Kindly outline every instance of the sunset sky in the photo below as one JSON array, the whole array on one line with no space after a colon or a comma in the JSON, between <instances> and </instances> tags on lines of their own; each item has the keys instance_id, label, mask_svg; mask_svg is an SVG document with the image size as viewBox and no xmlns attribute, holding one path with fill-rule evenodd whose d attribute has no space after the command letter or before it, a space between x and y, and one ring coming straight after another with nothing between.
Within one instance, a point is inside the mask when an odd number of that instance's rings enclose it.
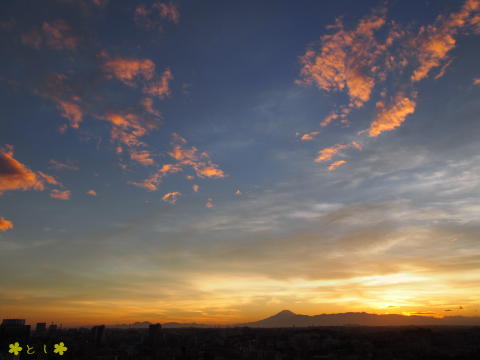
<instances>
[{"instance_id":1,"label":"sunset sky","mask_svg":"<svg viewBox=\"0 0 480 360\"><path fill-rule=\"evenodd\" d=\"M480 0L401 1L291 0L261 1L181 0L172 2L132 0L4 0L0 6L0 275L0 318L14 317L74 325L172 321L223 324L257 320L284 309L309 315L353 311L441 316L480 316Z\"/></svg>"}]
</instances>

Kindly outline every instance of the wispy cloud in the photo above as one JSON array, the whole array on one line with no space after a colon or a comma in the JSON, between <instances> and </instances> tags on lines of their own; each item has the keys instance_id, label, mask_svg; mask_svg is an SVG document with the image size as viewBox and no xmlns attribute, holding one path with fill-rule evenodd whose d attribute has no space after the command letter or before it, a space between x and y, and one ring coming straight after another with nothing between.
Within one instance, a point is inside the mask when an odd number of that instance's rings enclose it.
<instances>
[{"instance_id":1,"label":"wispy cloud","mask_svg":"<svg viewBox=\"0 0 480 360\"><path fill-rule=\"evenodd\" d=\"M171 204L175 204L178 199L178 197L182 195L180 192L170 192L163 195L162 200Z\"/></svg>"},{"instance_id":2,"label":"wispy cloud","mask_svg":"<svg viewBox=\"0 0 480 360\"><path fill-rule=\"evenodd\" d=\"M341 20L337 19L336 24L326 27L332 32L322 36L318 44L310 46L300 58L301 68L300 72L301 78L296 84L314 84L320 89L326 92L345 92L348 96L348 103L336 105L319 125L323 127L338 119L347 124L355 109L361 107L371 99L375 87L380 88L380 99L376 101L376 114L367 131L358 131L358 135L368 132L369 137L376 137L386 131L392 131L404 123L409 115L415 114L418 92L415 88L416 83L427 78L434 68L441 67L434 79L444 76L452 61L449 55L456 45L456 37L472 28L475 32L479 22L480 0L466 0L459 10L448 15L439 15L432 25L422 26L416 32L413 26L401 27L393 21L387 21L386 9L381 8L362 18L352 30L346 29ZM329 161L333 155L344 148L340 145L320 150L315 162ZM390 90L389 82L393 82L398 89L393 96L387 94ZM304 135L306 140L312 140L314 131ZM381 37L380 30L384 33Z\"/></svg>"},{"instance_id":3,"label":"wispy cloud","mask_svg":"<svg viewBox=\"0 0 480 360\"><path fill-rule=\"evenodd\" d=\"M13 227L14 227L12 222L8 220L3 217L0 216L0 231L4 232L8 230L13 229Z\"/></svg>"},{"instance_id":4,"label":"wispy cloud","mask_svg":"<svg viewBox=\"0 0 480 360\"><path fill-rule=\"evenodd\" d=\"M0 194L5 191L10 190L28 190L32 189L37 190L44 190L44 184L41 177L13 157L13 147L8 145L1 149L0 150Z\"/></svg>"},{"instance_id":5,"label":"wispy cloud","mask_svg":"<svg viewBox=\"0 0 480 360\"><path fill-rule=\"evenodd\" d=\"M475 17L476 13L480 8L480 2L477 0L466 0L459 11L451 14L447 17L439 16L433 25L425 26L421 27L418 36L411 42L412 50L417 54L418 64L411 77L414 82L419 81L427 77L432 69L441 65L442 61L446 59L450 51L455 47L456 43L455 37L462 28L469 25Z\"/></svg>"},{"instance_id":6,"label":"wispy cloud","mask_svg":"<svg viewBox=\"0 0 480 360\"><path fill-rule=\"evenodd\" d=\"M362 150L362 149L361 145L356 142L353 142L349 144L337 144L331 147L325 148L319 151L318 154L317 159L316 157L315 162L325 162L331 160L333 156L334 156L341 151L347 149L354 148L358 150Z\"/></svg>"},{"instance_id":7,"label":"wispy cloud","mask_svg":"<svg viewBox=\"0 0 480 360\"><path fill-rule=\"evenodd\" d=\"M205 207L208 208L213 208L214 204L213 206L213 198L208 198L207 202L205 203Z\"/></svg>"},{"instance_id":8,"label":"wispy cloud","mask_svg":"<svg viewBox=\"0 0 480 360\"><path fill-rule=\"evenodd\" d=\"M310 141L314 140L315 137L321 133L318 131L313 131L309 133L305 133L303 134L297 133L297 135L301 141Z\"/></svg>"},{"instance_id":9,"label":"wispy cloud","mask_svg":"<svg viewBox=\"0 0 480 360\"><path fill-rule=\"evenodd\" d=\"M151 97L147 97L143 99L142 99L140 103L144 108L146 112L156 116L160 116L160 112L154 108L154 101Z\"/></svg>"},{"instance_id":10,"label":"wispy cloud","mask_svg":"<svg viewBox=\"0 0 480 360\"><path fill-rule=\"evenodd\" d=\"M78 39L72 35L72 31L70 25L64 20L58 20L52 23L44 22L42 26L42 30L44 35L45 43L50 47L56 49L69 49L71 50L76 48L78 43Z\"/></svg>"},{"instance_id":11,"label":"wispy cloud","mask_svg":"<svg viewBox=\"0 0 480 360\"><path fill-rule=\"evenodd\" d=\"M79 105L74 103L66 102L67 101L58 100L58 106L62 111L62 116L69 120L71 128L78 129L83 119L83 112Z\"/></svg>"},{"instance_id":12,"label":"wispy cloud","mask_svg":"<svg viewBox=\"0 0 480 360\"><path fill-rule=\"evenodd\" d=\"M179 23L180 14L176 6L171 3L164 3L158 2L153 4L153 8L154 6L160 10L160 14L162 17L167 19L175 23Z\"/></svg>"},{"instance_id":13,"label":"wispy cloud","mask_svg":"<svg viewBox=\"0 0 480 360\"><path fill-rule=\"evenodd\" d=\"M44 44L48 47L53 49L60 50L62 49L73 50L77 48L79 41L77 37L73 35L72 29L69 23L66 20L60 19L53 22L44 22L39 30L34 29L21 35L21 40L23 44L39 49Z\"/></svg>"},{"instance_id":14,"label":"wispy cloud","mask_svg":"<svg viewBox=\"0 0 480 360\"><path fill-rule=\"evenodd\" d=\"M49 162L50 164L50 168L52 168L57 170L61 170L66 169L64 170L78 171L79 169L80 168L70 161L64 163L56 160L55 159L51 159Z\"/></svg>"},{"instance_id":15,"label":"wispy cloud","mask_svg":"<svg viewBox=\"0 0 480 360\"><path fill-rule=\"evenodd\" d=\"M212 162L208 153L204 152L198 153L198 149L194 146L188 148L184 145L188 142L184 138L175 133L172 135L173 141L173 147L169 154L172 158L178 161L179 164L183 166L187 165L192 167L198 177L203 178L221 178L225 177L223 170L219 169L218 165Z\"/></svg>"},{"instance_id":16,"label":"wispy cloud","mask_svg":"<svg viewBox=\"0 0 480 360\"><path fill-rule=\"evenodd\" d=\"M174 161L174 163L166 163L148 178L140 182L129 182L132 184L153 191L157 190L163 178L171 174L175 174L183 170L187 166L191 167L195 172L196 176L200 178L221 178L225 177L224 171L220 169L217 164L213 163L208 153L206 152L201 152L195 147L186 147L187 140L176 133L172 133L172 147L168 154Z\"/></svg>"},{"instance_id":17,"label":"wispy cloud","mask_svg":"<svg viewBox=\"0 0 480 360\"><path fill-rule=\"evenodd\" d=\"M328 166L328 171L333 171L339 167L340 166L346 164L347 161L343 160L339 160L332 163Z\"/></svg>"},{"instance_id":18,"label":"wispy cloud","mask_svg":"<svg viewBox=\"0 0 480 360\"><path fill-rule=\"evenodd\" d=\"M130 158L146 166L155 164L154 158L153 160L152 155L148 150L138 150L132 149L130 152Z\"/></svg>"},{"instance_id":19,"label":"wispy cloud","mask_svg":"<svg viewBox=\"0 0 480 360\"><path fill-rule=\"evenodd\" d=\"M53 176L46 174L41 171L38 171L38 176L39 174L41 178L49 184L54 185L61 185Z\"/></svg>"},{"instance_id":20,"label":"wispy cloud","mask_svg":"<svg viewBox=\"0 0 480 360\"><path fill-rule=\"evenodd\" d=\"M379 101L376 105L378 112L374 121L370 125L369 132L369 136L374 137L379 135L383 132L393 130L401 125L405 121L407 116L415 112L416 103L415 100L405 96L401 92L395 96L392 104L386 105L384 101Z\"/></svg>"},{"instance_id":21,"label":"wispy cloud","mask_svg":"<svg viewBox=\"0 0 480 360\"><path fill-rule=\"evenodd\" d=\"M163 29L163 20L167 20L176 24L179 23L180 13L176 6L171 3L155 2L150 5L141 4L136 7L134 13L134 20L137 26L150 30L154 29L161 30Z\"/></svg>"},{"instance_id":22,"label":"wispy cloud","mask_svg":"<svg viewBox=\"0 0 480 360\"><path fill-rule=\"evenodd\" d=\"M55 199L64 200L69 200L71 196L71 192L68 190L64 190L52 189L50 193L50 197Z\"/></svg>"},{"instance_id":23,"label":"wispy cloud","mask_svg":"<svg viewBox=\"0 0 480 360\"><path fill-rule=\"evenodd\" d=\"M170 174L174 174L179 172L183 170L181 166L176 164L163 164L162 167L149 177L141 182L130 182L130 184L137 186L142 187L148 190L153 191L158 190L158 186L161 182L163 178Z\"/></svg>"},{"instance_id":24,"label":"wispy cloud","mask_svg":"<svg viewBox=\"0 0 480 360\"><path fill-rule=\"evenodd\" d=\"M139 139L157 127L155 123L146 121L136 114L132 113L109 113L101 118L107 121L112 125L111 132L111 139L126 147L130 155L131 159L136 161L143 165L153 165L155 161L151 152L144 148L148 145ZM117 153L122 153L123 149L121 146L117 148Z\"/></svg>"},{"instance_id":25,"label":"wispy cloud","mask_svg":"<svg viewBox=\"0 0 480 360\"><path fill-rule=\"evenodd\" d=\"M127 85L131 86L135 86L134 80L137 78L143 78L146 80L151 80L155 73L155 65L153 61L149 59L130 59L117 57L117 58L108 59L103 66L103 70L108 73L112 75Z\"/></svg>"},{"instance_id":26,"label":"wispy cloud","mask_svg":"<svg viewBox=\"0 0 480 360\"><path fill-rule=\"evenodd\" d=\"M153 81L145 87L144 92L149 95L156 96L163 98L170 95L171 91L170 90L170 86L169 82L174 78L170 69L166 69L163 73L158 79Z\"/></svg>"},{"instance_id":27,"label":"wispy cloud","mask_svg":"<svg viewBox=\"0 0 480 360\"><path fill-rule=\"evenodd\" d=\"M346 91L349 97L351 107L360 107L370 99L372 90L375 85L375 65L379 57L385 51L385 45L378 43L373 34L385 24L385 13L383 9L363 18L354 30L346 30L342 22L338 18L336 24L330 27L335 31L331 34L325 35L321 38L319 49L309 48L300 59L302 65L301 74L303 79L296 82L300 84L315 84L321 89L327 91Z\"/></svg>"}]
</instances>

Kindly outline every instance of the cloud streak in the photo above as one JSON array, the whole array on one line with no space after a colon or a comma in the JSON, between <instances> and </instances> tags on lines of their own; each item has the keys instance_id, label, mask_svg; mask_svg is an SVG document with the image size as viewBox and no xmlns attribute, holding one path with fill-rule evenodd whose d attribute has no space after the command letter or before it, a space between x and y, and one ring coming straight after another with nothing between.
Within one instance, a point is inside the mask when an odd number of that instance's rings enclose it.
<instances>
[{"instance_id":1,"label":"cloud streak","mask_svg":"<svg viewBox=\"0 0 480 360\"><path fill-rule=\"evenodd\" d=\"M3 217L0 216L0 231L4 232L14 228L12 227L14 227L12 222L8 220Z\"/></svg>"},{"instance_id":2,"label":"cloud streak","mask_svg":"<svg viewBox=\"0 0 480 360\"><path fill-rule=\"evenodd\" d=\"M167 193L162 196L162 200L171 204L175 204L177 202L178 198L178 197L182 195L180 192L170 192L168 193Z\"/></svg>"},{"instance_id":3,"label":"cloud streak","mask_svg":"<svg viewBox=\"0 0 480 360\"><path fill-rule=\"evenodd\" d=\"M150 5L141 4L136 7L134 13L134 20L137 26L141 27L145 29L150 30L156 29L159 30L163 30L163 26L164 20L166 20L176 24L178 24L180 19L180 13L176 6L171 3L155 2Z\"/></svg>"},{"instance_id":4,"label":"cloud streak","mask_svg":"<svg viewBox=\"0 0 480 360\"><path fill-rule=\"evenodd\" d=\"M369 136L375 137L386 131L392 131L398 127L406 120L407 116L415 112L416 101L400 93L395 98L392 104L388 106L382 101L377 102L376 106L378 111L375 119L371 124L369 130Z\"/></svg>"},{"instance_id":5,"label":"cloud streak","mask_svg":"<svg viewBox=\"0 0 480 360\"><path fill-rule=\"evenodd\" d=\"M452 61L449 55L456 45L457 37L470 31L476 32L480 21L480 0L466 0L457 12L438 16L432 25L421 26L416 32L413 27L401 27L394 22L387 20L386 9L381 8L360 19L357 25L351 31L345 27L341 20L337 19L335 24L327 27L331 32L321 37L318 44L310 46L299 59L301 65L300 74L301 78L295 82L300 85L313 84L326 93L343 92L348 96L348 104L338 104L323 120L320 124L323 128L337 119L348 126L351 122L346 118L352 116L352 111L365 105L371 98L375 87L381 88L380 99L376 101L376 113L367 130L358 132L358 136L366 132L371 137L376 137L385 132L394 130L401 126L416 111L418 91L414 88L418 82L427 78L434 68L441 67L434 79L439 79L445 74ZM314 162L326 161L339 151L344 149L342 144L321 150ZM313 131L302 136L302 140L311 141L319 131ZM393 96L389 96L390 82L398 88Z\"/></svg>"},{"instance_id":6,"label":"cloud streak","mask_svg":"<svg viewBox=\"0 0 480 360\"><path fill-rule=\"evenodd\" d=\"M66 20L61 19L51 22L44 22L39 30L34 29L21 35L21 39L22 43L37 49L40 49L43 44L49 48L57 50L74 50L78 47L79 39L72 34L72 29L69 23Z\"/></svg>"},{"instance_id":7,"label":"cloud streak","mask_svg":"<svg viewBox=\"0 0 480 360\"><path fill-rule=\"evenodd\" d=\"M343 160L338 160L329 165L327 169L329 170L327 171L333 171L339 167L347 163L347 161Z\"/></svg>"},{"instance_id":8,"label":"cloud streak","mask_svg":"<svg viewBox=\"0 0 480 360\"><path fill-rule=\"evenodd\" d=\"M361 145L356 142L353 142L349 144L337 144L331 147L325 148L319 151L318 154L317 159L316 157L315 162L325 162L330 160L337 154L343 150L354 148L358 150L362 150L362 149Z\"/></svg>"},{"instance_id":9,"label":"cloud streak","mask_svg":"<svg viewBox=\"0 0 480 360\"><path fill-rule=\"evenodd\" d=\"M0 149L0 194L8 190L22 190L24 191L33 189L36 190L44 190L44 184L41 177L13 157L13 146L7 146L3 149Z\"/></svg>"},{"instance_id":10,"label":"cloud streak","mask_svg":"<svg viewBox=\"0 0 480 360\"><path fill-rule=\"evenodd\" d=\"M50 197L54 199L63 200L69 200L71 196L71 192L68 190L64 190L52 189L50 193Z\"/></svg>"}]
</instances>

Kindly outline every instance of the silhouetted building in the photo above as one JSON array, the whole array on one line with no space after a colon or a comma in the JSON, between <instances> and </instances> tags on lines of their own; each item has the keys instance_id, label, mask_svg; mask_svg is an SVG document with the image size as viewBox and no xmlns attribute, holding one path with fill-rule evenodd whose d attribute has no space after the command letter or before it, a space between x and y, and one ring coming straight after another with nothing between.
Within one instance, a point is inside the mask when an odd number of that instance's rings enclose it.
<instances>
[{"instance_id":1,"label":"silhouetted building","mask_svg":"<svg viewBox=\"0 0 480 360\"><path fill-rule=\"evenodd\" d=\"M153 324L149 325L149 329L148 338L150 344L154 346L159 344L163 336L162 335L162 328L161 324L157 323L158 324Z\"/></svg>"},{"instance_id":2,"label":"silhouetted building","mask_svg":"<svg viewBox=\"0 0 480 360\"><path fill-rule=\"evenodd\" d=\"M58 329L57 325L52 323L52 324L49 325L48 330L48 334L50 335L54 335L57 331L57 327Z\"/></svg>"},{"instance_id":3,"label":"silhouetted building","mask_svg":"<svg viewBox=\"0 0 480 360\"><path fill-rule=\"evenodd\" d=\"M30 332L30 325L25 325L25 319L3 319L2 323L0 327L0 338L4 339L8 339L16 341L23 341L29 338Z\"/></svg>"},{"instance_id":4,"label":"silhouetted building","mask_svg":"<svg viewBox=\"0 0 480 360\"><path fill-rule=\"evenodd\" d=\"M36 324L36 328L35 332L38 334L42 334L46 332L46 324L45 322L41 322L40 324L40 322Z\"/></svg>"},{"instance_id":5,"label":"silhouetted building","mask_svg":"<svg viewBox=\"0 0 480 360\"><path fill-rule=\"evenodd\" d=\"M103 344L105 340L105 325L100 325L98 326L94 326L91 330L91 337L94 344L99 345Z\"/></svg>"}]
</instances>

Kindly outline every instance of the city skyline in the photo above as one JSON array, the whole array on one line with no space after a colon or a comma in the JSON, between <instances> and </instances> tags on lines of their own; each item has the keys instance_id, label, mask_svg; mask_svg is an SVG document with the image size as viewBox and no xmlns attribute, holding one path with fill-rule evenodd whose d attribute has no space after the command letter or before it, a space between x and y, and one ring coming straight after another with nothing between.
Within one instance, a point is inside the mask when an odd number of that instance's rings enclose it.
<instances>
[{"instance_id":1,"label":"city skyline","mask_svg":"<svg viewBox=\"0 0 480 360\"><path fill-rule=\"evenodd\" d=\"M1 4L0 41L5 56L0 59L1 118L0 159L0 318L25 318L33 323L45 321L71 326L149 322L192 322L223 325L256 321L286 309L305 315L353 312L431 316L480 317L480 179L479 70L480 0L379 2L375 1L205 1L47 0L42 6L10 0Z\"/></svg>"}]
</instances>

